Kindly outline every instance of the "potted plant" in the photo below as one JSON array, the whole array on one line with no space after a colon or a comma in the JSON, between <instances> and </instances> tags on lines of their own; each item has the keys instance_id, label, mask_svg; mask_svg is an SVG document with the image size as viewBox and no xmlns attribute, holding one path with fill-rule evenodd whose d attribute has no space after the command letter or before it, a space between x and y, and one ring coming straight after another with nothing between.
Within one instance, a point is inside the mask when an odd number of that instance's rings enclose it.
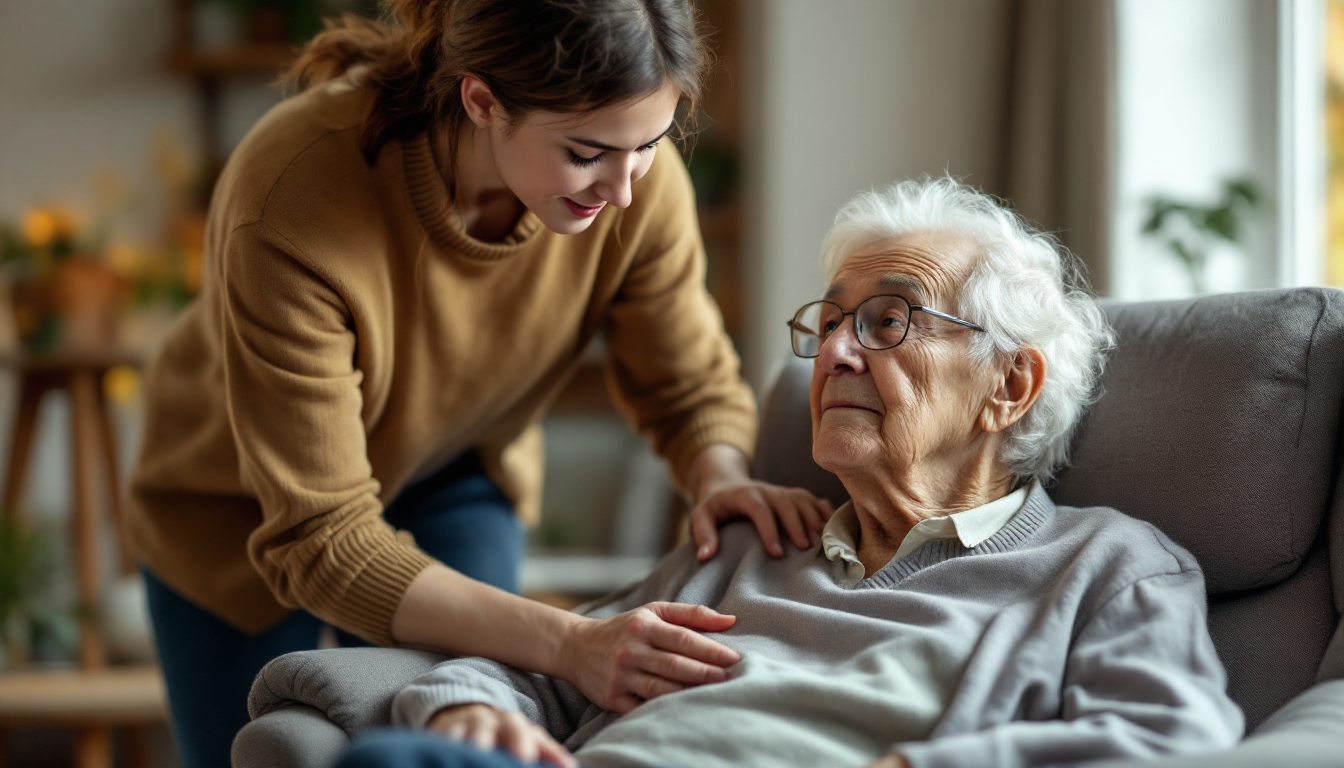
<instances>
[{"instance_id":1,"label":"potted plant","mask_svg":"<svg viewBox=\"0 0 1344 768\"><path fill-rule=\"evenodd\" d=\"M60 208L46 207L29 210L18 227L0 226L0 264L10 277L15 325L20 341L34 354L47 354L57 351L100 349L116 343L118 314L128 286L126 279L102 264L100 236L81 237L73 215Z\"/></svg>"},{"instance_id":2,"label":"potted plant","mask_svg":"<svg viewBox=\"0 0 1344 768\"><path fill-rule=\"evenodd\" d=\"M13 668L26 665L33 654L34 646L42 644L44 636L50 635L56 612L43 608L41 600L58 571L53 540L48 533L25 523L13 515L4 515L0 520L0 664Z\"/></svg>"},{"instance_id":3,"label":"potted plant","mask_svg":"<svg viewBox=\"0 0 1344 768\"><path fill-rule=\"evenodd\" d=\"M1160 240L1185 267L1190 276L1193 292L1199 294L1206 291L1205 273L1210 249L1217 240L1240 246L1244 237L1247 223L1258 209L1262 196L1257 185L1252 179L1242 178L1222 182L1219 199L1211 203L1190 202L1159 195L1151 196L1146 202L1147 216L1141 231L1144 235Z\"/></svg>"}]
</instances>

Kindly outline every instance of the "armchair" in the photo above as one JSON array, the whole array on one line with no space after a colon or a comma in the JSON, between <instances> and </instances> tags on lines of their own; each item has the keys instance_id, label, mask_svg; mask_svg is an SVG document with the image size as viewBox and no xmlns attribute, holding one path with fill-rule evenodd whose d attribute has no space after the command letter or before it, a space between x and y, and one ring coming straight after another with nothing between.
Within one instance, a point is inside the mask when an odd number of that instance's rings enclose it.
<instances>
[{"instance_id":1,"label":"armchair","mask_svg":"<svg viewBox=\"0 0 1344 768\"><path fill-rule=\"evenodd\" d=\"M1339 623L1344 597L1344 292L1307 288L1225 295L1173 302L1110 305L1107 310L1120 339L1103 378L1104 394L1086 417L1075 440L1072 466L1061 474L1051 494L1062 504L1111 506L1153 523L1191 551L1205 569L1210 605L1210 631L1229 676L1229 693L1247 714L1248 735L1239 746L1223 753L1103 763L1111 768L1142 765L1164 768L1232 768L1255 765L1344 766L1344 630ZM236 738L233 756L235 768L329 765L353 733L386 720L393 694L442 656L377 648L293 653L271 663L257 678L249 705L254 719ZM783 367L764 406L756 469L760 478L805 487L839 502L844 487L811 460L807 393L811 365L793 359Z\"/></svg>"}]
</instances>

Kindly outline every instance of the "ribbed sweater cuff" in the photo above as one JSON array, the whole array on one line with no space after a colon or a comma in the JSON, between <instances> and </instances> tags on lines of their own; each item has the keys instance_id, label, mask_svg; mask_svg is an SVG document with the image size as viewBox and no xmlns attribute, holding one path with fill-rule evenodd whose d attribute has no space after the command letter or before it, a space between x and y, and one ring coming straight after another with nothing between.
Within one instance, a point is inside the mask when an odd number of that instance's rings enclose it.
<instances>
[{"instance_id":1,"label":"ribbed sweater cuff","mask_svg":"<svg viewBox=\"0 0 1344 768\"><path fill-rule=\"evenodd\" d=\"M386 646L395 645L391 632L392 619L410 583L422 572L437 561L412 545L398 541L389 528L380 522L359 526L331 542L331 559L338 563L361 563L362 567L343 585L329 583L320 578L307 585L312 592L304 602L320 616L365 639Z\"/></svg>"},{"instance_id":2,"label":"ribbed sweater cuff","mask_svg":"<svg viewBox=\"0 0 1344 768\"><path fill-rule=\"evenodd\" d=\"M395 697L393 711L393 723L422 730L434 715L444 708L472 704L483 704L500 711L518 711L514 698L488 687L459 681L450 680L408 685Z\"/></svg>"},{"instance_id":3,"label":"ribbed sweater cuff","mask_svg":"<svg viewBox=\"0 0 1344 768\"><path fill-rule=\"evenodd\" d=\"M724 443L739 448L750 460L753 455L758 423L754 415L736 409L724 408L720 409L707 409L685 424L674 437L667 442L664 453L670 465L674 481L679 488L685 489L686 481L692 463L699 452L711 444Z\"/></svg>"}]
</instances>

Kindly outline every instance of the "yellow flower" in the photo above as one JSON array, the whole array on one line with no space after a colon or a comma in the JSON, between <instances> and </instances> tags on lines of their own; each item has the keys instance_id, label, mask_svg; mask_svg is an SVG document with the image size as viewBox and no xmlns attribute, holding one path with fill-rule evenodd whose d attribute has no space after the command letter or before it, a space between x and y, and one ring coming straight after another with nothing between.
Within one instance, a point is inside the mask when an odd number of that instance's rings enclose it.
<instances>
[{"instance_id":1,"label":"yellow flower","mask_svg":"<svg viewBox=\"0 0 1344 768\"><path fill-rule=\"evenodd\" d=\"M112 401L123 404L131 402L139 392L140 384L140 373L130 366L118 366L108 370L103 379L103 389L106 396Z\"/></svg>"},{"instance_id":2,"label":"yellow flower","mask_svg":"<svg viewBox=\"0 0 1344 768\"><path fill-rule=\"evenodd\" d=\"M111 269L119 274L126 276L134 275L139 271L142 264L146 260L142 252L130 244L122 243L117 243L107 247L106 262Z\"/></svg>"},{"instance_id":3,"label":"yellow flower","mask_svg":"<svg viewBox=\"0 0 1344 768\"><path fill-rule=\"evenodd\" d=\"M69 211L54 207L30 209L25 215L22 224L22 230L25 237L32 246L39 248L46 248L61 240L68 241L73 239L77 227L74 217Z\"/></svg>"},{"instance_id":4,"label":"yellow flower","mask_svg":"<svg viewBox=\"0 0 1344 768\"><path fill-rule=\"evenodd\" d=\"M57 213L52 209L35 208L28 211L23 218L22 227L23 234L30 245L37 247L46 247L54 240L58 230Z\"/></svg>"}]
</instances>

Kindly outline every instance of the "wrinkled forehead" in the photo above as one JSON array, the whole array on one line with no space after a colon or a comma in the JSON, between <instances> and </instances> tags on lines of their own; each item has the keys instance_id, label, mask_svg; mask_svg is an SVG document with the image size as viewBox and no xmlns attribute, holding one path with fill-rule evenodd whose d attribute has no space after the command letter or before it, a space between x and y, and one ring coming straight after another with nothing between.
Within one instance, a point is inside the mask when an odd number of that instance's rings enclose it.
<instances>
[{"instance_id":1,"label":"wrinkled forehead","mask_svg":"<svg viewBox=\"0 0 1344 768\"><path fill-rule=\"evenodd\" d=\"M858 299L877 293L895 293L920 302L949 302L954 300L977 262L980 250L974 240L937 231L875 241L857 249L842 261L827 289L826 298L831 300L847 298Z\"/></svg>"},{"instance_id":2,"label":"wrinkled forehead","mask_svg":"<svg viewBox=\"0 0 1344 768\"><path fill-rule=\"evenodd\" d=\"M841 297L850 289L860 289L869 295L890 293L900 295L918 302L926 301L930 294L924 283L915 276L901 273L893 267L891 271L866 276L860 273L864 270L855 270L859 275L843 275L843 268L828 288L823 298L831 300Z\"/></svg>"}]
</instances>

